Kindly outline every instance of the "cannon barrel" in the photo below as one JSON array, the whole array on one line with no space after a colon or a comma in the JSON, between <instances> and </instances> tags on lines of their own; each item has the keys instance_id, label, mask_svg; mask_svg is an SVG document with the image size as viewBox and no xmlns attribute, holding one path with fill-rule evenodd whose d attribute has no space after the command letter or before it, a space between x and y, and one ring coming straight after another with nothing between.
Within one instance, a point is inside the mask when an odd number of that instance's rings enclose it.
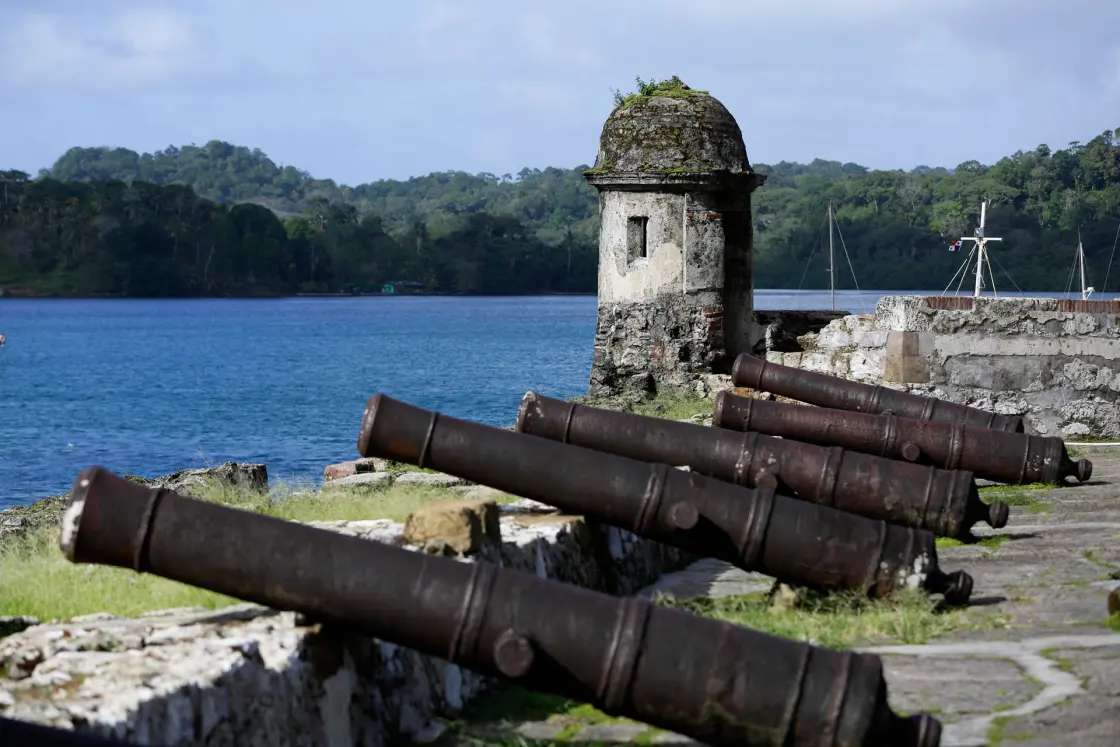
<instances>
[{"instance_id":1,"label":"cannon barrel","mask_svg":"<svg viewBox=\"0 0 1120 747\"><path fill-rule=\"evenodd\" d=\"M8 718L0 717L0 744L4 747L129 747L135 743L103 737L98 735L42 725Z\"/></svg>"},{"instance_id":2,"label":"cannon barrel","mask_svg":"<svg viewBox=\"0 0 1120 747\"><path fill-rule=\"evenodd\" d=\"M626 716L712 744L823 747L839 744L937 747L941 725L926 713L903 719L890 710L880 658L871 655L822 649L652 604L641 597L619 598L483 562L467 563L336 533L137 485L95 466L78 475L64 519L60 543L68 560L134 569L275 608L296 611L343 631L372 636L529 687L592 703L611 714Z\"/></svg>"},{"instance_id":3,"label":"cannon barrel","mask_svg":"<svg viewBox=\"0 0 1120 747\"><path fill-rule=\"evenodd\" d=\"M941 422L963 422L969 426L1013 433L1024 433L1022 417L1001 415L936 398L917 395L880 386L866 384L770 362L748 354L741 354L736 358L732 373L733 384L790 398L814 405L842 410L877 414L894 414L904 417Z\"/></svg>"},{"instance_id":4,"label":"cannon barrel","mask_svg":"<svg viewBox=\"0 0 1120 747\"><path fill-rule=\"evenodd\" d=\"M599 520L698 555L716 558L792 583L822 590L857 590L878 598L904 586L919 586L930 592L944 594L948 603L964 603L971 593L973 579L964 572L945 573L938 567L934 536L928 531L896 526L776 494L771 490L754 490L697 474L450 417L378 394L369 399L361 427L358 452L367 457L383 457L437 470Z\"/></svg>"},{"instance_id":5,"label":"cannon barrel","mask_svg":"<svg viewBox=\"0 0 1120 747\"><path fill-rule=\"evenodd\" d=\"M970 535L970 528L980 520L1000 529L1008 519L1008 506L998 501L988 506L981 501L971 472L950 471L845 450L837 447L825 447L748 432L744 434L695 424L589 407L529 392L522 399L516 426L520 432L643 461L688 467L694 472L752 488L766 488L865 517L928 530L939 536L962 538Z\"/></svg>"},{"instance_id":6,"label":"cannon barrel","mask_svg":"<svg viewBox=\"0 0 1120 747\"><path fill-rule=\"evenodd\" d=\"M955 423L939 422L886 415L878 415L754 399L721 392L716 397L713 415L713 426L738 431L750 431L822 445L839 446L856 451L935 466L945 469L971 471L976 477L1011 484L1047 483L1058 484L1071 475L1083 483L1092 476L1092 462L1084 459L1075 461L1070 458L1062 439L996 431Z\"/></svg>"}]
</instances>

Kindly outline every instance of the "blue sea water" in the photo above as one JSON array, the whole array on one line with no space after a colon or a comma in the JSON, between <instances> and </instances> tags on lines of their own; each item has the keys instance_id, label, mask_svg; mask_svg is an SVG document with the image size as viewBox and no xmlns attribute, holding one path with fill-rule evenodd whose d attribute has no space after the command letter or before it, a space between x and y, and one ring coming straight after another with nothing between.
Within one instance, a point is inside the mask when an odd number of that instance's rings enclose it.
<instances>
[{"instance_id":1,"label":"blue sea water","mask_svg":"<svg viewBox=\"0 0 1120 747\"><path fill-rule=\"evenodd\" d=\"M459 417L496 425L513 424L521 396L530 389L561 398L584 394L588 385L596 309L595 296L544 297L366 297L253 300L0 300L0 331L9 341L0 351L0 509L67 491L79 471L97 463L116 472L154 476L185 468L207 466L227 460L264 462L273 479L318 479L325 464L357 457L356 440L366 399L378 392ZM756 291L756 308L829 308L827 291ZM871 312L879 297L899 291L837 291L837 307L857 313Z\"/></svg>"}]
</instances>

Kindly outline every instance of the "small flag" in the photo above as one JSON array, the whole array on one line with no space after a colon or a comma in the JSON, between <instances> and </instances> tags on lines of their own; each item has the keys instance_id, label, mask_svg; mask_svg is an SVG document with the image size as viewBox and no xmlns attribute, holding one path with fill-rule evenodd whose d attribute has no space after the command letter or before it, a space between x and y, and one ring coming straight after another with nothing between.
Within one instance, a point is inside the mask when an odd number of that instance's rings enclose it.
<instances>
[{"instance_id":1,"label":"small flag","mask_svg":"<svg viewBox=\"0 0 1120 747\"><path fill-rule=\"evenodd\" d=\"M949 245L949 252L955 252L960 250L962 246L962 240L957 240Z\"/></svg>"}]
</instances>

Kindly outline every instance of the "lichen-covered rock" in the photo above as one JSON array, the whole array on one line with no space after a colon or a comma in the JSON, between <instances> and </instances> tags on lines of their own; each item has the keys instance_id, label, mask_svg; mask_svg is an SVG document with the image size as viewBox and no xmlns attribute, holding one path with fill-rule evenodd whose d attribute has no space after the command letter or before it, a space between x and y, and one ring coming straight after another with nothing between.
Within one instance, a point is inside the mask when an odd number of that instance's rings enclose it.
<instances>
[{"instance_id":1,"label":"lichen-covered rock","mask_svg":"<svg viewBox=\"0 0 1120 747\"><path fill-rule=\"evenodd\" d=\"M343 488L358 489L364 488L369 489L382 488L387 486L393 482L393 475L387 472L360 472L349 476L339 477L325 481L321 487L324 494Z\"/></svg>"},{"instance_id":2,"label":"lichen-covered rock","mask_svg":"<svg viewBox=\"0 0 1120 747\"><path fill-rule=\"evenodd\" d=\"M411 471L401 473L395 477L395 484L402 485L411 485L440 488L463 485L468 481L459 477L437 472L421 472Z\"/></svg>"},{"instance_id":3,"label":"lichen-covered rock","mask_svg":"<svg viewBox=\"0 0 1120 747\"><path fill-rule=\"evenodd\" d=\"M229 461L215 467L183 470L151 481L152 486L189 494L192 487L204 487L215 484L251 492L264 493L269 489L267 468L265 464L253 463L238 463Z\"/></svg>"},{"instance_id":4,"label":"lichen-covered rock","mask_svg":"<svg viewBox=\"0 0 1120 747\"><path fill-rule=\"evenodd\" d=\"M226 462L216 467L185 470L161 477L150 479L134 475L124 475L126 479L155 487L162 487L190 494L192 487L215 484L256 492L268 492L267 467L263 464ZM28 506L17 506L0 511L0 547L6 540L31 532L40 527L58 524L69 502L70 493L43 498Z\"/></svg>"},{"instance_id":5,"label":"lichen-covered rock","mask_svg":"<svg viewBox=\"0 0 1120 747\"><path fill-rule=\"evenodd\" d=\"M446 661L389 643L314 625L294 614L241 605L221 610L172 610L131 619L96 614L67 622L38 625L0 639L0 703L0 715L128 740L138 744L163 744L181 747L368 747L399 744L422 731L435 715L452 715L492 681ZM671 548L575 518L537 512L522 514L507 508L499 521L501 544L479 554L505 566L618 594L629 594L694 560ZM387 520L317 523L316 527L403 546L403 526Z\"/></svg>"}]
</instances>

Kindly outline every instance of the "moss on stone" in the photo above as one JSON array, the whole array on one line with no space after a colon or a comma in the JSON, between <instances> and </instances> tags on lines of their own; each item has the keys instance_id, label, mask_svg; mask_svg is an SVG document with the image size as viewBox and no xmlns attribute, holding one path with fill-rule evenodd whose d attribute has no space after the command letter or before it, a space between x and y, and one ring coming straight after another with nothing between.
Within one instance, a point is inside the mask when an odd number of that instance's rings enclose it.
<instances>
[{"instance_id":1,"label":"moss on stone","mask_svg":"<svg viewBox=\"0 0 1120 747\"><path fill-rule=\"evenodd\" d=\"M638 91L629 94L615 93L615 107L605 123L600 141L599 159L589 173L620 172L678 173L751 173L739 126L724 106L706 91L689 88L678 76L657 82L637 79Z\"/></svg>"},{"instance_id":2,"label":"moss on stone","mask_svg":"<svg viewBox=\"0 0 1120 747\"><path fill-rule=\"evenodd\" d=\"M627 94L618 91L614 91L614 99L616 106L629 104L640 98L651 98L655 97L672 98L687 98L700 95L711 95L706 91L693 89L686 85L678 76L674 75L670 78L655 82L652 78L648 81L643 81L639 75L635 78L637 91Z\"/></svg>"}]
</instances>

